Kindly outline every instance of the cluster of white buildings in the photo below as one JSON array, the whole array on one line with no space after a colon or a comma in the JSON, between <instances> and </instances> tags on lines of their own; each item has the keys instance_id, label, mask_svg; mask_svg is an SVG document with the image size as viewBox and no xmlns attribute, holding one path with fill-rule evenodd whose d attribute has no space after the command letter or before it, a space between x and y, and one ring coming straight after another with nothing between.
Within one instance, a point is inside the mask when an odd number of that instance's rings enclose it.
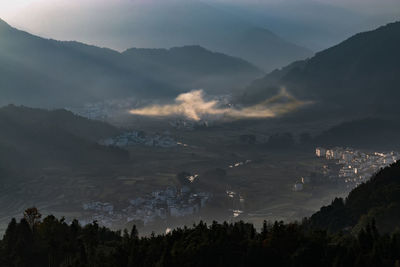
<instances>
[{"instance_id":1,"label":"cluster of white buildings","mask_svg":"<svg viewBox=\"0 0 400 267\"><path fill-rule=\"evenodd\" d=\"M101 141L100 144L108 146L127 147L131 146L142 145L152 147L159 147L168 148L178 146L180 143L175 140L167 134L161 134L149 135L142 131L129 131L131 132L126 132L118 136L106 139Z\"/></svg>"},{"instance_id":2,"label":"cluster of white buildings","mask_svg":"<svg viewBox=\"0 0 400 267\"><path fill-rule=\"evenodd\" d=\"M109 227L116 225L124 224L133 221L141 221L145 225L158 219L166 220L169 217L180 217L192 215L198 212L205 207L207 203L211 198L211 194L206 192L192 192L189 187L184 186L178 189L172 186L163 190L155 191L148 195L130 200L128 206L118 211L114 209L113 205L109 203L94 202L82 204L85 211L93 213L86 221L88 223L95 220L104 225Z\"/></svg>"},{"instance_id":3,"label":"cluster of white buildings","mask_svg":"<svg viewBox=\"0 0 400 267\"><path fill-rule=\"evenodd\" d=\"M344 182L349 183L349 187L356 186L367 180L381 168L383 168L395 162L400 158L400 154L396 152L388 152L384 153L378 152L369 152L361 151L350 148L334 147L336 148L329 149L318 147L316 150L316 156L330 160L335 160L337 165L341 166L336 176L340 179L344 179ZM330 173L330 169L328 165L323 166L323 173L326 174Z\"/></svg>"}]
</instances>

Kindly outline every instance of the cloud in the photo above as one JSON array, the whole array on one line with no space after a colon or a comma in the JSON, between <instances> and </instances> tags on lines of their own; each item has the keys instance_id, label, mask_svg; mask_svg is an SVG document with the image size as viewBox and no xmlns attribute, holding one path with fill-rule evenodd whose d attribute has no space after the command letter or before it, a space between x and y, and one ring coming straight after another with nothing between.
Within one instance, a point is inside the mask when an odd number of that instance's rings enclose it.
<instances>
[{"instance_id":1,"label":"cloud","mask_svg":"<svg viewBox=\"0 0 400 267\"><path fill-rule=\"evenodd\" d=\"M285 88L282 88L280 92L276 95L256 105L242 108L226 107L218 100L207 100L205 99L203 90L196 90L181 94L176 98L174 104L162 105L153 105L141 108L129 110L132 115L135 115L161 117L164 116L183 116L189 119L197 121L207 118L208 119L215 119L228 118L233 119L256 118L269 118L278 116L292 111L310 103L308 102L298 100L288 93Z\"/></svg>"}]
</instances>

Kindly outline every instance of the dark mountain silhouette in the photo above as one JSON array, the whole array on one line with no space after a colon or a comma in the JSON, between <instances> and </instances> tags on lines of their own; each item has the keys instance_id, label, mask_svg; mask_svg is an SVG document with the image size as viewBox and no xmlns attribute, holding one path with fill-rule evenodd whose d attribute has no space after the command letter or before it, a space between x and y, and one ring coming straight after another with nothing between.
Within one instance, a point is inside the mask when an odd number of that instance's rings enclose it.
<instances>
[{"instance_id":1,"label":"dark mountain silhouette","mask_svg":"<svg viewBox=\"0 0 400 267\"><path fill-rule=\"evenodd\" d=\"M0 26L0 56L1 64L0 68L1 104L18 103L36 106L53 106L72 105L92 100L100 100L104 98L113 96L118 97L129 94L129 91L137 93L146 88L153 91L159 88L157 94L167 93L160 90L168 87L164 84L158 83L129 69L120 62L122 58L119 53L108 49L104 49L73 42L62 42L44 39L12 28L3 21Z\"/></svg>"},{"instance_id":2,"label":"dark mountain silhouette","mask_svg":"<svg viewBox=\"0 0 400 267\"><path fill-rule=\"evenodd\" d=\"M388 112L392 112L397 109L397 100L399 96L400 72L400 65L398 61L400 57L400 22L395 22L379 28L375 30L358 34L331 48L318 53L310 59L294 63L280 70L276 70L263 78L252 83L247 89L243 97L243 102L254 102L274 94L280 87L284 87L296 97L314 101L324 107L336 107L336 109L369 110Z\"/></svg>"},{"instance_id":3,"label":"dark mountain silhouette","mask_svg":"<svg viewBox=\"0 0 400 267\"><path fill-rule=\"evenodd\" d=\"M0 169L5 169L19 171L28 170L32 168L37 169L58 166L69 166L87 164L94 164L110 162L122 162L128 159L127 152L119 149L106 147L96 144L99 140L119 133L121 130L102 122L94 121L81 117L77 116L66 110L56 110L50 111L10 105L0 109Z\"/></svg>"},{"instance_id":4,"label":"dark mountain silhouette","mask_svg":"<svg viewBox=\"0 0 400 267\"><path fill-rule=\"evenodd\" d=\"M315 228L321 228L333 231L338 231L350 227L355 230L359 230L375 219L378 229L384 232L389 232L393 231L399 226L400 222L400 163L399 161L381 170L376 174L367 182L352 190L345 200L338 198L333 201L331 205L322 208L309 219L309 225Z\"/></svg>"},{"instance_id":5,"label":"dark mountain silhouette","mask_svg":"<svg viewBox=\"0 0 400 267\"><path fill-rule=\"evenodd\" d=\"M180 92L192 89L191 87L225 91L231 88L233 84L242 85L263 74L260 70L245 61L209 51L198 47L184 47L165 50L161 53L151 53L147 50L132 50L122 53L108 49L91 46L76 42L63 42L41 38L13 28L3 21L0 21L0 85L1 91L0 104L16 103L32 106L58 107L68 105L79 105L86 102L127 97L157 98L174 97Z\"/></svg>"},{"instance_id":6,"label":"dark mountain silhouette","mask_svg":"<svg viewBox=\"0 0 400 267\"><path fill-rule=\"evenodd\" d=\"M352 147L372 149L381 149L393 150L400 149L400 141L397 139L400 134L400 125L398 121L385 119L373 118L366 118L364 119L354 120L341 123L332 127L316 136L313 140L313 144L331 147L333 146Z\"/></svg>"},{"instance_id":7,"label":"dark mountain silhouette","mask_svg":"<svg viewBox=\"0 0 400 267\"><path fill-rule=\"evenodd\" d=\"M138 65L147 73L152 73L156 74L158 79L172 83L177 85L181 88L187 88L192 89L203 88L207 91L213 93L230 93L235 89L242 89L251 78L257 76L261 77L263 72L246 61L219 53L211 52L200 46L184 46L167 49L142 49L134 48L126 50L122 54L128 62L134 62Z\"/></svg>"}]
</instances>

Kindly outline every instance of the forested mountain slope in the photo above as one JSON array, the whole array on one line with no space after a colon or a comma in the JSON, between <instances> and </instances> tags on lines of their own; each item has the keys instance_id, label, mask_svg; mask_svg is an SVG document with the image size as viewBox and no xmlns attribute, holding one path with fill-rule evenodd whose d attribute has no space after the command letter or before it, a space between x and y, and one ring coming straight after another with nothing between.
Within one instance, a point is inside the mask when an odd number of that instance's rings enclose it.
<instances>
[{"instance_id":1,"label":"forested mountain slope","mask_svg":"<svg viewBox=\"0 0 400 267\"><path fill-rule=\"evenodd\" d=\"M38 169L59 166L69 166L87 164L94 164L112 162L126 161L129 158L127 152L119 149L106 147L96 144L100 139L115 135L121 131L108 124L96 121L92 121L75 115L68 111L62 110L57 110L51 111L14 106L0 107L0 168L18 171L23 171L29 169Z\"/></svg>"},{"instance_id":2,"label":"forested mountain slope","mask_svg":"<svg viewBox=\"0 0 400 267\"><path fill-rule=\"evenodd\" d=\"M197 46L179 47L167 50L132 49L122 53L109 49L92 46L76 42L64 42L41 38L13 28L0 19L0 106L12 103L38 107L55 107L78 106L84 103L131 97L159 99L173 98L179 93L202 88L207 92L218 93L228 93L234 88L241 88L250 81L263 75L262 71L246 61L219 53L215 53Z\"/></svg>"},{"instance_id":3,"label":"forested mountain slope","mask_svg":"<svg viewBox=\"0 0 400 267\"><path fill-rule=\"evenodd\" d=\"M296 97L305 100L309 100L320 104L321 108L333 107L337 109L368 110L384 111L389 113L397 110L397 100L399 96L400 76L400 65L398 61L400 57L400 22L395 22L371 31L360 33L333 47L320 52L313 57L307 60L296 62L280 70L277 70L258 80L248 87L243 97L244 102L256 102L276 93L279 88L284 87Z\"/></svg>"},{"instance_id":4,"label":"forested mountain slope","mask_svg":"<svg viewBox=\"0 0 400 267\"><path fill-rule=\"evenodd\" d=\"M351 229L358 230L365 226L374 219L379 230L385 232L392 232L400 226L400 161L379 171L367 182L352 190L345 200L339 198L334 200L331 205L322 208L310 218L309 223L311 227L326 229L333 231L339 231L347 228Z\"/></svg>"}]
</instances>

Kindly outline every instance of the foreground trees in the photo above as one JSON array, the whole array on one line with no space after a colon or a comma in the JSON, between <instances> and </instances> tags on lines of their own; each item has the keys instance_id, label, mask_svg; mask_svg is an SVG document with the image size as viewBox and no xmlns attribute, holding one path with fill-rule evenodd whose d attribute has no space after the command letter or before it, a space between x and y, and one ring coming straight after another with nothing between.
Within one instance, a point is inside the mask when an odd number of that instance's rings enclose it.
<instances>
[{"instance_id":1,"label":"foreground trees","mask_svg":"<svg viewBox=\"0 0 400 267\"><path fill-rule=\"evenodd\" d=\"M135 227L129 232L112 231L95 223L82 226L76 220L67 224L64 219L58 219L53 216L49 216L40 221L35 222L33 229L25 217L18 222L14 218L10 223L0 244L0 266L114 266L308 266L395 266L400 263L400 231L392 234L380 235L373 223L369 224L356 235L345 233L330 234L325 231L311 230L301 224L285 224L279 221L272 224L265 224L258 233L252 224L241 222L230 224L226 223L220 224L215 222L210 225L201 222L193 227L177 229L166 235L153 235L149 237L139 237Z\"/></svg>"}]
</instances>

